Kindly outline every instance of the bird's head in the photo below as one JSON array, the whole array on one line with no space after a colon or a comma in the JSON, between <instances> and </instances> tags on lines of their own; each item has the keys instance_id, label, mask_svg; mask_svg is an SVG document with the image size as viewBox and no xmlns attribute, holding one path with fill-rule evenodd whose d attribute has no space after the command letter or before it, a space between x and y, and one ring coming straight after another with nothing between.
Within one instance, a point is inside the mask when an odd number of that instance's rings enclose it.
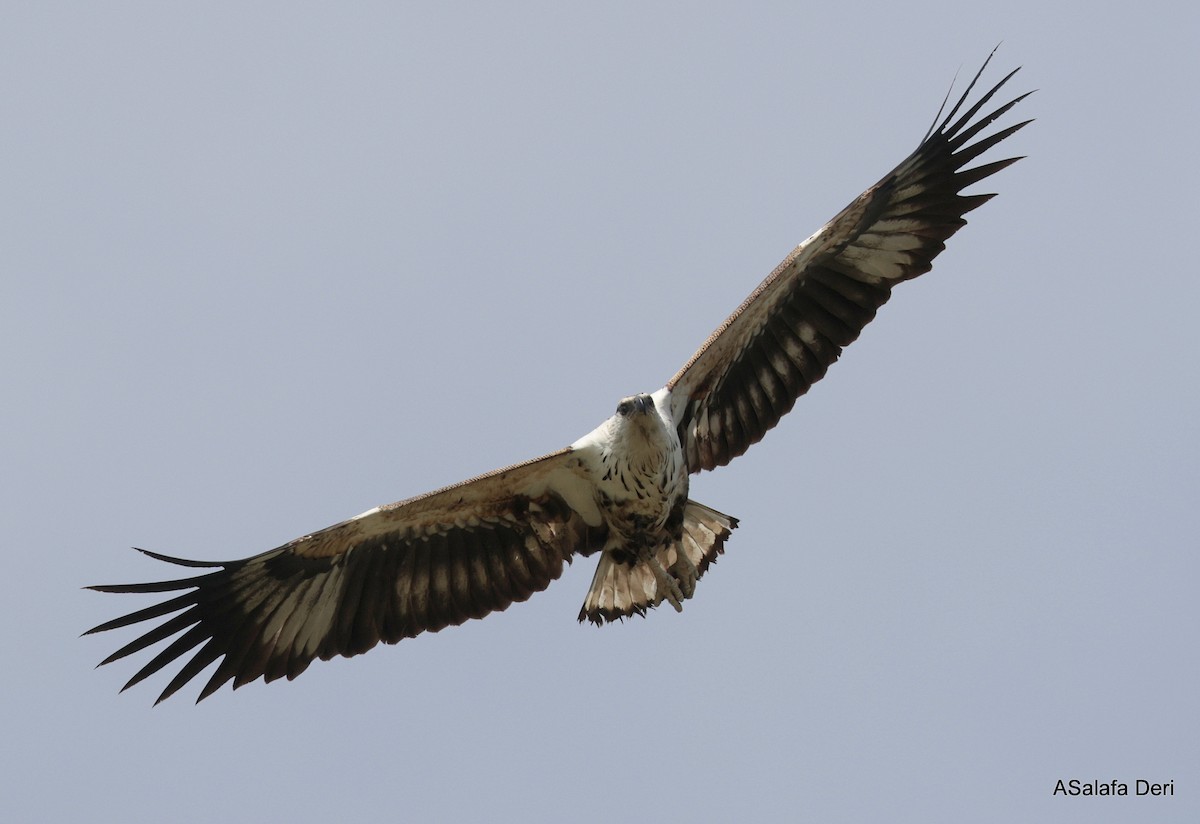
<instances>
[{"instance_id":1,"label":"bird's head","mask_svg":"<svg viewBox=\"0 0 1200 824\"><path fill-rule=\"evenodd\" d=\"M617 406L616 412L610 420L614 433L620 433L620 437L631 443L639 442L657 451L668 448L670 439L667 422L662 416L656 406L655 400L650 394L640 393L622 399Z\"/></svg>"},{"instance_id":2,"label":"bird's head","mask_svg":"<svg viewBox=\"0 0 1200 824\"><path fill-rule=\"evenodd\" d=\"M624 398L619 402L615 413L620 417L630 419L656 412L654 400L650 395L642 393Z\"/></svg>"}]
</instances>

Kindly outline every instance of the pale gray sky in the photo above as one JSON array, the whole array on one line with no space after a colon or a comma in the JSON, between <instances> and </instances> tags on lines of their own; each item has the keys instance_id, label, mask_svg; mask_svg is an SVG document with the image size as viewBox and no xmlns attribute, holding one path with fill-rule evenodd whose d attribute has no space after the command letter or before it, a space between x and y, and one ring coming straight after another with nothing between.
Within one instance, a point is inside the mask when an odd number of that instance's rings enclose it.
<instances>
[{"instance_id":1,"label":"pale gray sky","mask_svg":"<svg viewBox=\"0 0 1200 824\"><path fill-rule=\"evenodd\" d=\"M1195 265L1198 12L1155 2L1119 13L1095 4L917 2L902 4L606 4L304 4L6 3L0 35L0 338L6 390L0 439L6 570L0 582L4 672L0 711L5 742L0 815L5 821L190 822L270 820L777 821L1196 821L1200 815L1200 609L1197 604L1200 468L1200 284ZM969 75L1001 39L994 74L1023 64L1012 91L1040 88L1014 115L1039 119L1005 146L1029 157L981 188L1001 195L972 216L928 277L904 286L830 374L761 444L727 468L693 480L693 496L743 521L687 608L598 630L574 622L593 566L581 561L544 594L484 621L310 668L300 680L223 691L196 707L193 688L152 710L162 679L115 694L144 659L91 669L132 633L78 639L80 631L144 602L79 588L173 574L128 546L211 560L247 556L369 508L563 446L606 418L621 395L658 388L790 248L906 155L924 134L954 74ZM1057 779L1175 780L1174 798L1053 798Z\"/></svg>"}]
</instances>

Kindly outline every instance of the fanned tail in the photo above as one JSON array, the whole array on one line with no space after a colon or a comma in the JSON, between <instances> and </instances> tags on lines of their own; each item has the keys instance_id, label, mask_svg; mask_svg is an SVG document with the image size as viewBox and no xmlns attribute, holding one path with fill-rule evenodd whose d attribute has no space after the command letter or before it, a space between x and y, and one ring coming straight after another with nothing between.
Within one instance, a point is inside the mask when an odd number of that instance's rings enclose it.
<instances>
[{"instance_id":1,"label":"fanned tail","mask_svg":"<svg viewBox=\"0 0 1200 824\"><path fill-rule=\"evenodd\" d=\"M724 543L737 525L737 519L690 500L685 506L683 534L681 543L660 549L653 558L631 564L615 559L609 552L602 553L590 588L579 615L579 621L587 620L599 625L636 614L644 616L648 610L668 599L677 610L682 610L680 601L692 597L696 582L724 550ZM668 590L659 584L664 572L677 586L677 590Z\"/></svg>"}]
</instances>

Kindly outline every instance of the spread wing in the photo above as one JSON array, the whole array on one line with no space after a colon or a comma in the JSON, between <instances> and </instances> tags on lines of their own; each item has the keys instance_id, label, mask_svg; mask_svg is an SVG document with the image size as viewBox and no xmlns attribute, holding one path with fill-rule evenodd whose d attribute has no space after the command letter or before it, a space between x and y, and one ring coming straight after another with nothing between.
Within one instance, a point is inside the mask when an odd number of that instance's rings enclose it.
<instances>
[{"instance_id":1,"label":"spread wing","mask_svg":"<svg viewBox=\"0 0 1200 824\"><path fill-rule=\"evenodd\" d=\"M164 700L218 659L223 659L201 692L199 701L232 679L235 688L263 676L266 681L299 676L314 659L361 654L381 642L391 643L483 616L528 598L562 575L564 561L603 542L600 527L590 527L568 500L595 520L579 502L591 500L575 455L565 450L367 513L248 559L215 563L183 560L141 550L152 557L178 565L214 570L196 576L153 583L91 586L94 590L118 593L183 593L93 628L91 633L167 618L101 662L108 664L182 632L128 681L124 690L199 647L157 699Z\"/></svg>"},{"instance_id":2,"label":"spread wing","mask_svg":"<svg viewBox=\"0 0 1200 824\"><path fill-rule=\"evenodd\" d=\"M990 56L958 101L908 158L786 257L668 383L673 415L691 472L725 465L763 437L856 338L890 296L892 286L928 271L947 239L966 223L962 215L991 199L991 194L961 195L960 191L1017 161L1015 157L965 169L965 165L1030 122L1024 121L982 138L979 133L1024 98L1025 94L982 115L981 110L1016 72L1009 73L960 115Z\"/></svg>"}]
</instances>

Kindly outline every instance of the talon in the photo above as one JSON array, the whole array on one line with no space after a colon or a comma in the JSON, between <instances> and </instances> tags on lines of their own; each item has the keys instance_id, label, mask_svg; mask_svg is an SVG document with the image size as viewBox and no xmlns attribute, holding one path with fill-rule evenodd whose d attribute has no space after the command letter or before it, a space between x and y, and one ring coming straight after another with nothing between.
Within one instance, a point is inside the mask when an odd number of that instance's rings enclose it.
<instances>
[{"instance_id":1,"label":"talon","mask_svg":"<svg viewBox=\"0 0 1200 824\"><path fill-rule=\"evenodd\" d=\"M668 600L677 612L682 612L682 602L686 597L681 590L678 582L667 572L656 558L651 557L646 560L655 577L659 593L663 595L664 600Z\"/></svg>"},{"instance_id":2,"label":"talon","mask_svg":"<svg viewBox=\"0 0 1200 824\"><path fill-rule=\"evenodd\" d=\"M694 594L696 585L700 576L697 568L680 546L676 550L676 562L671 569L675 571L683 594L685 598L691 598Z\"/></svg>"}]
</instances>

